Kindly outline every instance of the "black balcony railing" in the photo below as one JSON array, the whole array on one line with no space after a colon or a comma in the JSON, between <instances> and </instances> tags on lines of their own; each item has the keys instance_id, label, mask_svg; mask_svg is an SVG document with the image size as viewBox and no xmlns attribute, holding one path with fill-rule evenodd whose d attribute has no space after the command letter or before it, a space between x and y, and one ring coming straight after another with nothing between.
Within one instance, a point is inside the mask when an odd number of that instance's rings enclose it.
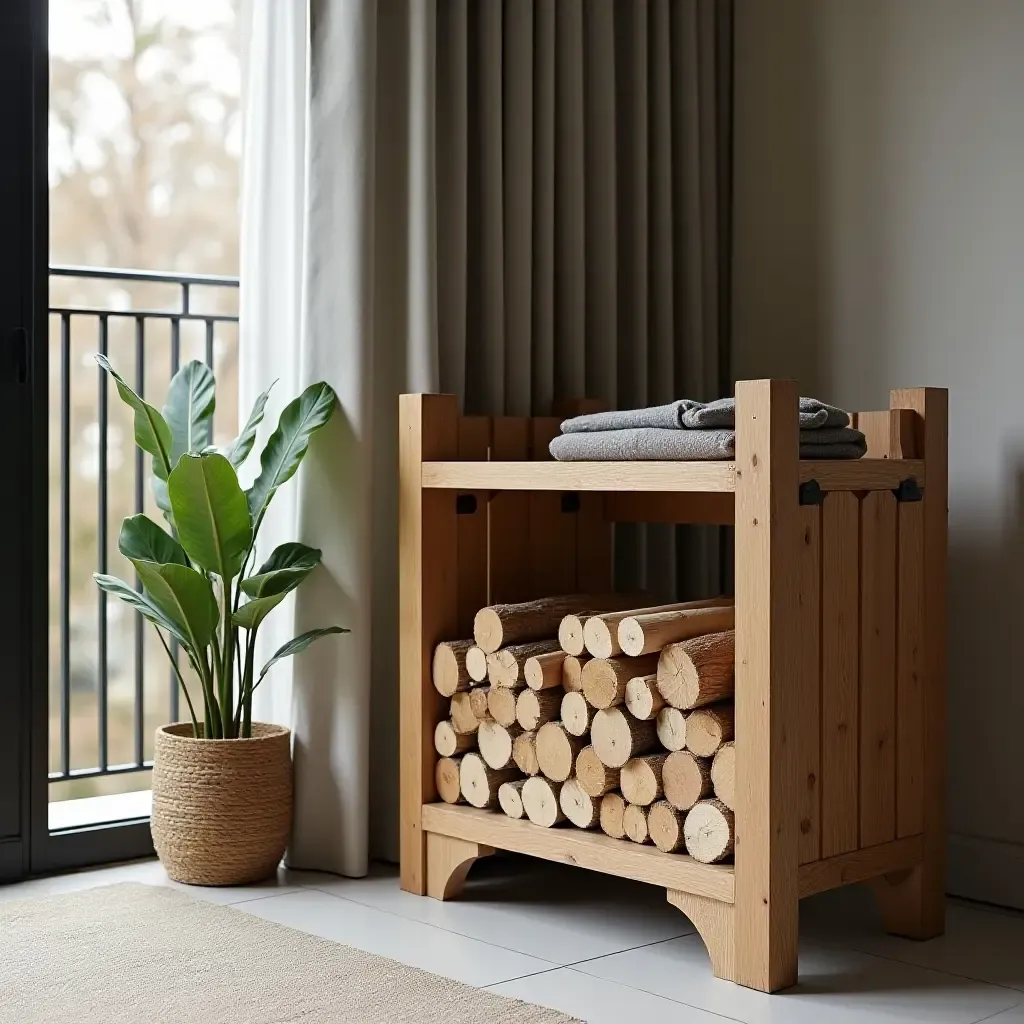
<instances>
[{"instance_id":1,"label":"black balcony railing","mask_svg":"<svg viewBox=\"0 0 1024 1024\"><path fill-rule=\"evenodd\" d=\"M146 716L147 670L145 623L137 612L129 630L121 629L116 640L119 649L127 639L132 655L118 649L119 681L131 683L118 689L118 731L115 757L111 759L110 706L110 614L106 594L91 585L91 571L110 572L110 542L115 543L119 515L148 510L148 465L129 430L116 427L125 449L134 453L132 463L120 458L115 491L111 491L111 385L105 373L88 358L88 349L110 356L140 395L160 387L153 404L162 405L167 381L181 366L184 342L189 358L202 358L210 366L236 363L238 278L68 266L51 267L51 406L51 435L51 527L54 541L51 553L51 602L56 598L57 614L52 616L55 656L51 661L51 734L50 782L148 770ZM88 491L95 489L95 511L73 501L76 466L72 452L86 429L96 458L88 461ZM179 690L174 674L169 672L165 706L172 722L179 718ZM77 735L95 709L94 740ZM84 688L88 699L76 702L73 716L73 686ZM95 613L95 636L80 623ZM94 530L94 560L87 566L88 553ZM75 665L87 663L84 682ZM118 423L131 424L117 407ZM55 356L59 350L59 383Z\"/></svg>"}]
</instances>

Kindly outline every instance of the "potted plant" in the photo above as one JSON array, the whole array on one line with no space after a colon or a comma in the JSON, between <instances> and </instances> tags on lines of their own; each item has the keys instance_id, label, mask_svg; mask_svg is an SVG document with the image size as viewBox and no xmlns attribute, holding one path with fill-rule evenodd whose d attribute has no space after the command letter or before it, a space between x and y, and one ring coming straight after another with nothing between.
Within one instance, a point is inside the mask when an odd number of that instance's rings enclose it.
<instances>
[{"instance_id":1,"label":"potted plant","mask_svg":"<svg viewBox=\"0 0 1024 1024\"><path fill-rule=\"evenodd\" d=\"M98 586L129 604L153 624L184 693L191 721L166 725L157 730L154 754L152 828L154 846L169 875L180 882L212 885L243 884L272 875L284 852L291 826L292 772L289 729L251 721L252 696L276 662L302 651L322 635L347 631L335 625L309 631L284 644L257 672L255 642L262 621L319 563L322 551L297 543L282 544L257 568L253 563L257 535L276 490L296 473L313 433L329 422L337 400L327 383L313 384L285 408L261 455L260 473L245 491L236 474L252 450L270 392L261 393L240 435L222 450L211 445L216 382L209 367L194 360L173 376L162 413L136 394L102 355L95 358L112 378L123 401L133 410L135 443L152 458L152 489L169 531L141 513L123 520L118 549L135 567L142 590L110 575L95 574ZM175 640L197 680L194 701L170 646Z\"/></svg>"}]
</instances>

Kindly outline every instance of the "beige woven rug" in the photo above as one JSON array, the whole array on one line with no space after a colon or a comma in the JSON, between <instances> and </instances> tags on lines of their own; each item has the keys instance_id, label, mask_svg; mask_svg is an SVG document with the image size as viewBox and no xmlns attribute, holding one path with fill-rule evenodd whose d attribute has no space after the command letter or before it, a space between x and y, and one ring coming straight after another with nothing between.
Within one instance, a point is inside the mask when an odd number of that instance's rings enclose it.
<instances>
[{"instance_id":1,"label":"beige woven rug","mask_svg":"<svg viewBox=\"0 0 1024 1024\"><path fill-rule=\"evenodd\" d=\"M0 1023L18 1024L410 1024L579 1024L559 1012L506 998L165 888L128 883L69 894L0 904Z\"/></svg>"}]
</instances>

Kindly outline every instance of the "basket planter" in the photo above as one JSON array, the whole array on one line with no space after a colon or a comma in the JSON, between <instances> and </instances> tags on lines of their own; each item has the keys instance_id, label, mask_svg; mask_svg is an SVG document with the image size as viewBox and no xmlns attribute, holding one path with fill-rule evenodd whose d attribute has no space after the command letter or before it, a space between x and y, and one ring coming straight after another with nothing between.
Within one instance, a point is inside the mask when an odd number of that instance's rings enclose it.
<instances>
[{"instance_id":1,"label":"basket planter","mask_svg":"<svg viewBox=\"0 0 1024 1024\"><path fill-rule=\"evenodd\" d=\"M285 850L290 831L292 815L292 767L289 729L276 725L253 723L251 738L226 740L195 739L189 723L176 723L157 729L152 784L153 795L151 825L155 849L170 878L180 882L199 885L231 885L257 882L274 874Z\"/></svg>"}]
</instances>

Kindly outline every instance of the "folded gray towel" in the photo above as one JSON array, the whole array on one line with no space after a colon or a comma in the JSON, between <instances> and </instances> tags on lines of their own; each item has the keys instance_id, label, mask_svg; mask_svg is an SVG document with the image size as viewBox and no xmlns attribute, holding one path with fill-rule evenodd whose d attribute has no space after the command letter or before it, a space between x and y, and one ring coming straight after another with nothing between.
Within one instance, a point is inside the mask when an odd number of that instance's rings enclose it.
<instances>
[{"instance_id":1,"label":"folded gray towel","mask_svg":"<svg viewBox=\"0 0 1024 1024\"><path fill-rule=\"evenodd\" d=\"M675 428L640 427L636 428L569 432L555 437L549 444L550 454L558 461L707 461L733 459L735 452L735 431L714 429L686 430ZM858 459L866 453L865 436L859 431L847 428L800 430L800 457L810 459Z\"/></svg>"},{"instance_id":2,"label":"folded gray towel","mask_svg":"<svg viewBox=\"0 0 1024 1024\"><path fill-rule=\"evenodd\" d=\"M733 429L735 425L735 398L725 398L708 403L684 399L660 406L639 409L594 413L567 419L561 425L562 434L642 428L677 429ZM848 427L849 415L842 410L812 398L801 398L799 404L799 425L802 430Z\"/></svg>"}]
</instances>

